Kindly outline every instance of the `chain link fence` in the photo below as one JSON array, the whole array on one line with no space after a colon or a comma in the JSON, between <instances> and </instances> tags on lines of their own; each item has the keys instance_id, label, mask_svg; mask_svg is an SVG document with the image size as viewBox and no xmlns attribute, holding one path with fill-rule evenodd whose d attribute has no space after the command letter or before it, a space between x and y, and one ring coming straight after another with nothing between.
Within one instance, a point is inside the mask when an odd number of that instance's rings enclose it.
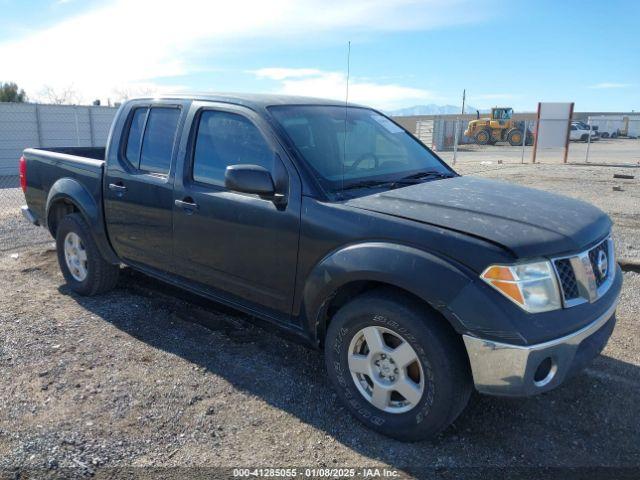
<instances>
[{"instance_id":1,"label":"chain link fence","mask_svg":"<svg viewBox=\"0 0 640 480\"><path fill-rule=\"evenodd\" d=\"M592 164L618 162L622 164L634 163L640 166L640 115L611 115L607 116L601 115L599 116L589 116L583 126L588 131L588 135L582 134L580 140L587 145L584 148L584 162ZM610 157L611 145L616 145L617 155ZM578 152L576 161L580 161Z\"/></svg>"},{"instance_id":2,"label":"chain link fence","mask_svg":"<svg viewBox=\"0 0 640 480\"><path fill-rule=\"evenodd\" d=\"M24 149L30 147L57 147L68 146L105 147L110 126L117 109L112 107L94 106L45 105L21 103L0 103L0 253L30 245L53 241L45 229L32 227L21 215L20 206L25 204L24 196L19 184L18 169L18 161Z\"/></svg>"},{"instance_id":3,"label":"chain link fence","mask_svg":"<svg viewBox=\"0 0 640 480\"><path fill-rule=\"evenodd\" d=\"M538 128L536 113L514 112L511 119L502 120L502 127L488 137L476 126L471 123L479 117L475 115L442 115L411 117L396 117L395 119L436 152L450 165L463 164L475 171L497 168L502 164L543 163L547 164L562 163L584 163L614 165L640 165L640 115L625 114L615 115L592 115L576 113L572 119L569 146L565 154L565 148L537 148L534 158L534 143ZM478 114L481 120L491 118L491 112ZM567 124L564 120L558 126L558 131L563 131ZM518 134L509 136L516 129Z\"/></svg>"}]
</instances>

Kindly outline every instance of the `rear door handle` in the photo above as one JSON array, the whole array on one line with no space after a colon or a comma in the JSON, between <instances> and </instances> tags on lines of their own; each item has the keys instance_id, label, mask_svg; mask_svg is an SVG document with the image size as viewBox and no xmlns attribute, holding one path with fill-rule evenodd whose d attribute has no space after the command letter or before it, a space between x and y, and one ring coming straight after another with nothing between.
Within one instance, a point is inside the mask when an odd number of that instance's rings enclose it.
<instances>
[{"instance_id":1,"label":"rear door handle","mask_svg":"<svg viewBox=\"0 0 640 480\"><path fill-rule=\"evenodd\" d=\"M175 200L174 202L176 206L182 208L186 213L190 214L198 210L199 206L194 202L190 199L186 199L184 200Z\"/></svg>"},{"instance_id":2,"label":"rear door handle","mask_svg":"<svg viewBox=\"0 0 640 480\"><path fill-rule=\"evenodd\" d=\"M111 182L108 186L109 190L113 191L120 196L124 194L127 190L127 187L120 183L115 184Z\"/></svg>"}]
</instances>

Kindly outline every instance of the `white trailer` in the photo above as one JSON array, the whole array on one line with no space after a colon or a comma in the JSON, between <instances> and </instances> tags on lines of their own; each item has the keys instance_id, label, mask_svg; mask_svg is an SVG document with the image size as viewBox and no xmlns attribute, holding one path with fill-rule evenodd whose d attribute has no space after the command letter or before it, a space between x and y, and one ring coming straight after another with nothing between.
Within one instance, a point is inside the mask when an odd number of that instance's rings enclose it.
<instances>
[{"instance_id":1,"label":"white trailer","mask_svg":"<svg viewBox=\"0 0 640 480\"><path fill-rule=\"evenodd\" d=\"M625 121L624 134L630 137L636 138L640 138L640 115L630 115L625 117Z\"/></svg>"},{"instance_id":2,"label":"white trailer","mask_svg":"<svg viewBox=\"0 0 640 480\"><path fill-rule=\"evenodd\" d=\"M624 118L622 115L603 115L599 116L589 117L589 122L592 127L597 127L598 134L602 138L615 138L620 135L623 130L625 125Z\"/></svg>"}]
</instances>

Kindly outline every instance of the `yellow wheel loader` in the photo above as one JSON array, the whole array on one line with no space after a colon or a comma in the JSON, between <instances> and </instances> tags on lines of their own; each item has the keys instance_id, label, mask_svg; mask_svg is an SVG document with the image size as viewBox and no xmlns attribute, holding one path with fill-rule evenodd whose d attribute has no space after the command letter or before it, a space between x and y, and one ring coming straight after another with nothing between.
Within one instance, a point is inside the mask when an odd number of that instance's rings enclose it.
<instances>
[{"instance_id":1,"label":"yellow wheel loader","mask_svg":"<svg viewBox=\"0 0 640 480\"><path fill-rule=\"evenodd\" d=\"M513 109L509 107L496 107L491 110L491 118L480 118L479 112L477 112L477 119L470 121L464 135L475 140L475 143L481 145L494 144L498 142L507 142L514 147L522 144L525 126L523 121L516 122L512 119L513 113ZM533 135L527 130L526 144L529 145L533 143Z\"/></svg>"}]
</instances>

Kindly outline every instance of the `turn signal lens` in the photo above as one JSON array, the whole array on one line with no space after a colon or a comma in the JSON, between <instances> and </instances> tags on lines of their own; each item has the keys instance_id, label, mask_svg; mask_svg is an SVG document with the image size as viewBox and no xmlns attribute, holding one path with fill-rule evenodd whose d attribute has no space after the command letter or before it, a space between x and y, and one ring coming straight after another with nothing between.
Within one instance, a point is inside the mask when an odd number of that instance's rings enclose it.
<instances>
[{"instance_id":1,"label":"turn signal lens","mask_svg":"<svg viewBox=\"0 0 640 480\"><path fill-rule=\"evenodd\" d=\"M549 261L539 261L525 264L511 265L493 265L489 267L481 274L481 278L487 283L519 306L530 313L538 313L561 308L561 299L557 280L552 266Z\"/></svg>"},{"instance_id":2,"label":"turn signal lens","mask_svg":"<svg viewBox=\"0 0 640 480\"><path fill-rule=\"evenodd\" d=\"M499 266L492 266L487 269L483 275L484 279L499 280L512 281L516 281L509 267Z\"/></svg>"}]
</instances>

